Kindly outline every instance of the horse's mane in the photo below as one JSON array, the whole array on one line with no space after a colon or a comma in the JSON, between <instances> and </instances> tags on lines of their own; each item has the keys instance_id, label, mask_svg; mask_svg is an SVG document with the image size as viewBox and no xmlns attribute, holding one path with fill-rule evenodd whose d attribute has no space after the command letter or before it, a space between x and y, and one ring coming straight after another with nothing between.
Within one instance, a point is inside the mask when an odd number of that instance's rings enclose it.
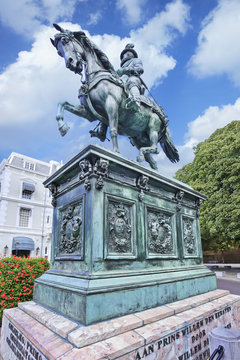
<instances>
[{"instance_id":1,"label":"horse's mane","mask_svg":"<svg viewBox=\"0 0 240 360\"><path fill-rule=\"evenodd\" d=\"M90 39L85 36L80 36L80 40L74 33L75 38L79 41L84 45L87 45L90 49L94 51L100 61L102 65L106 70L115 72L115 70L111 63L110 62L106 54L95 45Z\"/></svg>"}]
</instances>

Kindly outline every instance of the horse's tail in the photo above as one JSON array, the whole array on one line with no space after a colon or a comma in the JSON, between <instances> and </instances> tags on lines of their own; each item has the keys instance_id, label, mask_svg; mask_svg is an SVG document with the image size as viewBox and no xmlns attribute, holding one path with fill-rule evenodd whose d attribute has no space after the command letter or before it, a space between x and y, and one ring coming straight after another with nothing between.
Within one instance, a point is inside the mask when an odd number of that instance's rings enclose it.
<instances>
[{"instance_id":1,"label":"horse's tail","mask_svg":"<svg viewBox=\"0 0 240 360\"><path fill-rule=\"evenodd\" d=\"M172 140L170 132L168 127L166 126L164 131L163 132L163 133L159 139L160 140L158 140L164 152L170 161L174 163L179 161L179 155L178 151L174 145Z\"/></svg>"}]
</instances>

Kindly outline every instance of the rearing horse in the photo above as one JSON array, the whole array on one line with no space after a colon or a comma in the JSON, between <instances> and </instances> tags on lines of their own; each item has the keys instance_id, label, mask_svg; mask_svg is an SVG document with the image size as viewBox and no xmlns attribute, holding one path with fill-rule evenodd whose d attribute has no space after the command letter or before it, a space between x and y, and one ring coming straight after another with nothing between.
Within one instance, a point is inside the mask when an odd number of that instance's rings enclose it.
<instances>
[{"instance_id":1,"label":"rearing horse","mask_svg":"<svg viewBox=\"0 0 240 360\"><path fill-rule=\"evenodd\" d=\"M126 108L125 104L127 97L122 82L105 54L81 31L73 32L65 30L55 23L54 27L60 32L55 35L55 40L51 39L52 43L56 48L59 55L65 59L66 67L72 71L82 76L82 86L79 92L80 105L75 106L65 102L59 104L57 118L61 135L64 136L69 128L63 121L63 111L65 109L79 116L87 119L91 122L98 119L110 127L110 134L113 145L113 151L119 152L117 134L128 136L132 144L140 150L137 159L140 162L145 159L153 169L157 169L157 164L150 154L153 153L158 154L158 143L159 141L165 153L172 163L179 161L179 157L178 152L173 143L170 134L166 121L153 108L157 105L148 98L144 97L146 101L142 101L138 111Z\"/></svg>"}]
</instances>

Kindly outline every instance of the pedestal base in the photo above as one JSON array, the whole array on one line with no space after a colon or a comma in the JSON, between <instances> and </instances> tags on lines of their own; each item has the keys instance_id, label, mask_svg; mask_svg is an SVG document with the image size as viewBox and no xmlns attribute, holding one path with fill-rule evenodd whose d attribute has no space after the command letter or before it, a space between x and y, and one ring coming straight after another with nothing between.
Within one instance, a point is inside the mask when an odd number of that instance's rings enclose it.
<instances>
[{"instance_id":1,"label":"pedestal base","mask_svg":"<svg viewBox=\"0 0 240 360\"><path fill-rule=\"evenodd\" d=\"M69 276L65 276L50 270L37 280L34 289L34 300L39 303L56 311L63 315L86 325L139 311L166 304L210 291L216 289L216 275L203 265L193 266L170 269L161 269L147 270L117 273L112 271L107 273L84 278Z\"/></svg>"},{"instance_id":2,"label":"pedestal base","mask_svg":"<svg viewBox=\"0 0 240 360\"><path fill-rule=\"evenodd\" d=\"M1 345L1 355L3 360L28 359L42 360L53 359L63 360L88 359L95 360L106 359L136 360L146 358L149 354L149 359L154 360L162 359L166 360L207 359L210 355L208 335L213 328L224 327L239 330L240 326L240 296L230 294L224 290L217 290L166 305L88 326L84 326L63 316L59 315L32 301L20 304L18 308L4 310Z\"/></svg>"},{"instance_id":3,"label":"pedestal base","mask_svg":"<svg viewBox=\"0 0 240 360\"><path fill-rule=\"evenodd\" d=\"M187 185L173 179L167 178L156 171L145 167L108 150L90 145L49 178L44 184L52 190L54 207L51 269L35 281L34 301L76 321L86 325L166 304L216 289L216 275L203 265L199 221L199 205L205 197Z\"/></svg>"}]
</instances>

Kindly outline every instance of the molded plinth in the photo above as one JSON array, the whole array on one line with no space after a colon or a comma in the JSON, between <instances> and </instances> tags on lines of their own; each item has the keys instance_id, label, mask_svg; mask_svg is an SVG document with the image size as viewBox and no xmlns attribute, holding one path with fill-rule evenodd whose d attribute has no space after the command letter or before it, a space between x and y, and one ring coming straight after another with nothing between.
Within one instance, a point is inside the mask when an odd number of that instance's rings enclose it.
<instances>
[{"instance_id":1,"label":"molded plinth","mask_svg":"<svg viewBox=\"0 0 240 360\"><path fill-rule=\"evenodd\" d=\"M185 184L163 176L159 173L103 148L95 146L89 146L65 165L45 182L45 186L51 190L53 195L54 213L51 269L35 282L34 297L35 301L84 324L88 324L107 319L128 314L186 298L216 289L216 276L203 265L199 224L198 220L200 204L205 197Z\"/></svg>"}]
</instances>

